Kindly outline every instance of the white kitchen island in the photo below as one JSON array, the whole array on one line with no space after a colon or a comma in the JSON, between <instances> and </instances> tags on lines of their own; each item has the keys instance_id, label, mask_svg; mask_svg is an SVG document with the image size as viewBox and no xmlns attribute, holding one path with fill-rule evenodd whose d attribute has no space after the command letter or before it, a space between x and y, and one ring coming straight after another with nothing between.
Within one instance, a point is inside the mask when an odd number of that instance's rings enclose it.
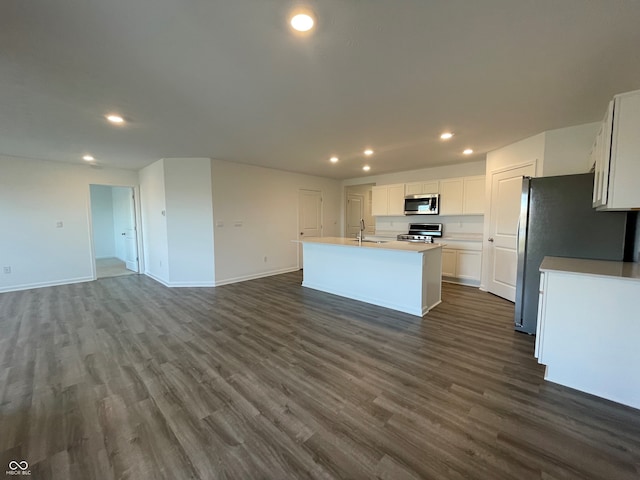
<instances>
[{"instance_id":1,"label":"white kitchen island","mask_svg":"<svg viewBox=\"0 0 640 480\"><path fill-rule=\"evenodd\" d=\"M442 245L394 241L379 243L364 241L361 246L356 239L335 237L318 237L303 240L304 269L302 286L381 306L421 317L441 302Z\"/></svg>"}]
</instances>

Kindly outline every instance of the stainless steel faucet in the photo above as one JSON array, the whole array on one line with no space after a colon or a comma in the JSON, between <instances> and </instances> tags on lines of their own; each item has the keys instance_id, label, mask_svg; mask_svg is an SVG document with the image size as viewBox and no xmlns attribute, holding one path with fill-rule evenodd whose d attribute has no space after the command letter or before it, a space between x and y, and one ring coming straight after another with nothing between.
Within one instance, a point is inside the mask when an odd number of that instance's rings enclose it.
<instances>
[{"instance_id":1,"label":"stainless steel faucet","mask_svg":"<svg viewBox=\"0 0 640 480\"><path fill-rule=\"evenodd\" d=\"M359 246L361 246L363 237L363 234L366 227L365 228L365 223L363 218L361 218L360 223L360 228L359 232L357 236L359 242Z\"/></svg>"}]
</instances>

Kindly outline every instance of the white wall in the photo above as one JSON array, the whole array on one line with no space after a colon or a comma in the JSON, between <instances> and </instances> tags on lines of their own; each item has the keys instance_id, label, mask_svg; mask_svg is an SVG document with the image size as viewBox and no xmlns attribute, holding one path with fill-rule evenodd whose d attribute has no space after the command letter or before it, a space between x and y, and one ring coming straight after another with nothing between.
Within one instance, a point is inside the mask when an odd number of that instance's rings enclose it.
<instances>
[{"instance_id":1,"label":"white wall","mask_svg":"<svg viewBox=\"0 0 640 480\"><path fill-rule=\"evenodd\" d=\"M114 223L113 200L111 187L100 185L90 185L92 226L95 257L99 259L102 258L113 258L116 254L114 228Z\"/></svg>"},{"instance_id":2,"label":"white wall","mask_svg":"<svg viewBox=\"0 0 640 480\"><path fill-rule=\"evenodd\" d=\"M4 274L0 269L0 292L92 280L95 274L92 258L92 242L90 224L90 184L124 185L135 186L138 182L138 174L133 171L104 168L100 169L89 166L4 156L0 156L0 216L3 226L3 232L0 236L0 267L11 266L12 274ZM62 222L62 228L56 228L57 222Z\"/></svg>"},{"instance_id":3,"label":"white wall","mask_svg":"<svg viewBox=\"0 0 640 480\"><path fill-rule=\"evenodd\" d=\"M298 238L298 189L319 190L323 195L323 235L328 236L340 235L341 188L340 181L217 160L212 160L213 213L215 226L215 276L217 285L298 269L297 244L291 242Z\"/></svg>"},{"instance_id":4,"label":"white wall","mask_svg":"<svg viewBox=\"0 0 640 480\"><path fill-rule=\"evenodd\" d=\"M491 184L490 173L493 171L503 169L507 167L528 163L532 161L537 161L536 172L536 176L541 176L542 172L542 161L544 157L545 149L545 133L540 134L527 138L488 153L486 159L486 177L487 192L489 192Z\"/></svg>"},{"instance_id":5,"label":"white wall","mask_svg":"<svg viewBox=\"0 0 640 480\"><path fill-rule=\"evenodd\" d=\"M142 208L143 246L145 270L146 274L166 284L170 281L169 274L168 248L166 214L164 167L164 160L159 160L139 171L141 204Z\"/></svg>"},{"instance_id":6,"label":"white wall","mask_svg":"<svg viewBox=\"0 0 640 480\"><path fill-rule=\"evenodd\" d=\"M596 136L600 123L596 122L587 124L558 129L545 132L545 139L544 154L542 162L542 176L552 176L585 173L591 168L590 159L590 152Z\"/></svg>"},{"instance_id":7,"label":"white wall","mask_svg":"<svg viewBox=\"0 0 640 480\"><path fill-rule=\"evenodd\" d=\"M207 158L173 158L164 160L164 171L168 253L170 286L214 286L214 250L211 175L211 160Z\"/></svg>"}]
</instances>

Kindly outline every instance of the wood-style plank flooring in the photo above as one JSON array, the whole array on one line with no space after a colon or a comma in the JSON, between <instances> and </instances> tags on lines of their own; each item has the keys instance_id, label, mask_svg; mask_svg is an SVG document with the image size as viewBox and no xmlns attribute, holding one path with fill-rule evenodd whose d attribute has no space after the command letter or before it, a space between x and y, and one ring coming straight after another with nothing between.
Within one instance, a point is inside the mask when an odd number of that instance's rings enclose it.
<instances>
[{"instance_id":1,"label":"wood-style plank flooring","mask_svg":"<svg viewBox=\"0 0 640 480\"><path fill-rule=\"evenodd\" d=\"M533 358L534 338L513 331L511 303L470 287L443 285L443 303L422 319L300 287L301 276L299 272L215 288L169 289L144 276L109 277L95 282L0 294L0 475L11 460L29 462L33 479L338 479L640 479L640 412L543 381L543 369Z\"/></svg>"}]
</instances>

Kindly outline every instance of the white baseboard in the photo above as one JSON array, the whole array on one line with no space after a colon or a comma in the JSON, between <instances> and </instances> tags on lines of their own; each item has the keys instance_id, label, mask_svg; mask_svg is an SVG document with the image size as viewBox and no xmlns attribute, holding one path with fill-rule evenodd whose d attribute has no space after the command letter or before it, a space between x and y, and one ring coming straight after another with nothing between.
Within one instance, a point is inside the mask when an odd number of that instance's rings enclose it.
<instances>
[{"instance_id":1,"label":"white baseboard","mask_svg":"<svg viewBox=\"0 0 640 480\"><path fill-rule=\"evenodd\" d=\"M212 287L216 287L215 282L212 281L208 282L168 282L167 285L172 288L188 288L190 287L195 288Z\"/></svg>"},{"instance_id":2,"label":"white baseboard","mask_svg":"<svg viewBox=\"0 0 640 480\"><path fill-rule=\"evenodd\" d=\"M49 287L65 285L70 284L87 282L95 280L91 275L86 277L80 277L69 279L65 279L53 281L43 282L39 282L28 284L10 286L4 287L0 287L0 293L4 293L9 292L26 290Z\"/></svg>"},{"instance_id":3,"label":"white baseboard","mask_svg":"<svg viewBox=\"0 0 640 480\"><path fill-rule=\"evenodd\" d=\"M148 272L145 272L145 275L149 277L167 287L172 288L192 288L211 287L215 287L215 283L213 281L209 282L175 282L167 281Z\"/></svg>"},{"instance_id":4,"label":"white baseboard","mask_svg":"<svg viewBox=\"0 0 640 480\"><path fill-rule=\"evenodd\" d=\"M170 285L168 282L161 278L154 275L149 272L144 272L145 275L158 282L165 286L170 287Z\"/></svg>"},{"instance_id":5,"label":"white baseboard","mask_svg":"<svg viewBox=\"0 0 640 480\"><path fill-rule=\"evenodd\" d=\"M251 280L292 272L300 270L297 266L296 267L292 267L276 270L243 276L227 279L223 279L215 282L215 286L219 286Z\"/></svg>"}]
</instances>

